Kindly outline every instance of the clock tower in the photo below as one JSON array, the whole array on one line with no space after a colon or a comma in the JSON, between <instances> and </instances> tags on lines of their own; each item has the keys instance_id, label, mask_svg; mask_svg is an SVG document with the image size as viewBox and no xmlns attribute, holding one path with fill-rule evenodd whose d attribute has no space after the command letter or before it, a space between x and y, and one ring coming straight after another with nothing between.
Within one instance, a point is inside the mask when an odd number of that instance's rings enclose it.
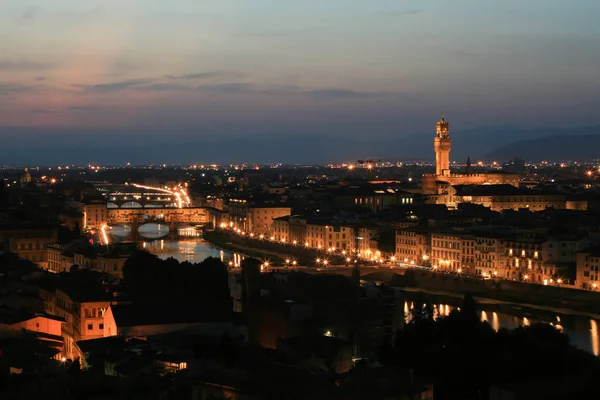
<instances>
[{"instance_id":1,"label":"clock tower","mask_svg":"<svg viewBox=\"0 0 600 400\"><path fill-rule=\"evenodd\" d=\"M434 148L436 155L436 176L450 176L450 161L451 139L449 133L449 122L445 120L443 115L436 125L436 136L434 140Z\"/></svg>"}]
</instances>

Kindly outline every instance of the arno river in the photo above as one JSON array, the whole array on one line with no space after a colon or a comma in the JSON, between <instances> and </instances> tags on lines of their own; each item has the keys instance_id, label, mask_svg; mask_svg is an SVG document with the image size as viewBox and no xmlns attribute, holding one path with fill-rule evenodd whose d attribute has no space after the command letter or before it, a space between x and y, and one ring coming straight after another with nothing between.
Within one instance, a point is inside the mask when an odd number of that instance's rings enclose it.
<instances>
[{"instance_id":1,"label":"arno river","mask_svg":"<svg viewBox=\"0 0 600 400\"><path fill-rule=\"evenodd\" d=\"M566 333L574 345L598 356L600 352L600 340L597 321L586 317L548 312L537 312L533 311L525 312L517 307L499 310L494 306L481 305L480 318L488 322L496 330L503 328L511 329L539 322L549 323ZM200 238L192 237L175 240L167 240L161 239L168 227L148 224L140 235L148 239L142 242L142 247L164 259L172 257L180 261L200 262L209 257L215 257L227 262L231 260L240 263L242 256L217 248ZM448 315L454 308L460 305L460 298L442 298L424 293L422 299L431 303L436 317ZM407 291L404 306L404 314L407 316L417 297L416 293ZM117 242L129 234L124 227L116 227L111 230L111 234Z\"/></svg>"}]
</instances>

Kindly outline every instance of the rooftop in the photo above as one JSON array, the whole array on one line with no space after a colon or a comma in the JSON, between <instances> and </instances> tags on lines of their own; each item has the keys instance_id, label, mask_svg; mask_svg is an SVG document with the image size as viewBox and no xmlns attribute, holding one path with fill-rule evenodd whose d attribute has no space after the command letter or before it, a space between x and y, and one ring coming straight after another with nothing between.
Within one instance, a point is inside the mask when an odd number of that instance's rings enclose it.
<instances>
[{"instance_id":1,"label":"rooftop","mask_svg":"<svg viewBox=\"0 0 600 400\"><path fill-rule=\"evenodd\" d=\"M217 307L206 306L202 307L195 306L191 307L185 304L161 304L125 304L111 305L112 312L117 325L121 327L153 325L189 323L210 322L226 322L230 321L230 315Z\"/></svg>"},{"instance_id":2,"label":"rooftop","mask_svg":"<svg viewBox=\"0 0 600 400\"><path fill-rule=\"evenodd\" d=\"M538 195L558 195L557 193L525 188L521 188L506 184L499 184L497 185L453 185L456 191L458 196L501 196Z\"/></svg>"}]
</instances>

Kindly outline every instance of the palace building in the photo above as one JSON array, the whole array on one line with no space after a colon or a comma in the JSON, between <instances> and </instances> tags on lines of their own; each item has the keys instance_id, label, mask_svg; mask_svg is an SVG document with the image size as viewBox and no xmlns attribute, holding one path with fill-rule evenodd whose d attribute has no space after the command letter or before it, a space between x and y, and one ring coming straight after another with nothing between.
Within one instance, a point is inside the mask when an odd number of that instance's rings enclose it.
<instances>
[{"instance_id":1,"label":"palace building","mask_svg":"<svg viewBox=\"0 0 600 400\"><path fill-rule=\"evenodd\" d=\"M436 135L434 139L434 148L436 155L436 170L435 174L427 174L423 175L422 180L423 193L430 195L442 195L447 194L448 189L452 186L461 185L511 185L515 187L519 187L519 175L502 171L495 171L475 174L471 173L470 163L468 161L465 173L452 173L450 166L450 161L451 139L449 127L449 122L445 120L443 115L436 125Z\"/></svg>"}]
</instances>

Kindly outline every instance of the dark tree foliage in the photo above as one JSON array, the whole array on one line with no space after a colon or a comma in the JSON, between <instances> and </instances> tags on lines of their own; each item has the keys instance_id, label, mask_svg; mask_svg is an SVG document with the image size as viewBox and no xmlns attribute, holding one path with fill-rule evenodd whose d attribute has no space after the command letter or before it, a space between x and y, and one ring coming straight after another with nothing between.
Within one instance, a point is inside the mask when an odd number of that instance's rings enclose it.
<instances>
[{"instance_id":1,"label":"dark tree foliage","mask_svg":"<svg viewBox=\"0 0 600 400\"><path fill-rule=\"evenodd\" d=\"M219 259L210 257L200 263L180 262L172 258L161 260L157 256L144 251L137 251L126 262L124 266L124 281L127 292L135 298L143 300L156 300L165 299L172 300L207 301L211 304L229 306L231 301L230 293L228 285L228 273L226 267Z\"/></svg>"},{"instance_id":2,"label":"dark tree foliage","mask_svg":"<svg viewBox=\"0 0 600 400\"><path fill-rule=\"evenodd\" d=\"M405 371L411 370L434 381L436 386L436 399L481 398L482 393L488 393L490 385L510 382L551 381L573 376L586 376L600 373L600 368L597 358L570 345L568 337L550 325L536 325L511 330L501 329L496 333L487 322L481 322L476 313L476 302L467 294L459 311L455 310L447 317L439 318L434 321L426 306L417 301L410 320L398 334L392 350L389 346L382 346L381 361ZM581 387L583 393L587 388Z\"/></svg>"},{"instance_id":3,"label":"dark tree foliage","mask_svg":"<svg viewBox=\"0 0 600 400\"><path fill-rule=\"evenodd\" d=\"M384 252L394 253L396 244L396 230L390 230L382 231L379 236L378 249Z\"/></svg>"}]
</instances>

